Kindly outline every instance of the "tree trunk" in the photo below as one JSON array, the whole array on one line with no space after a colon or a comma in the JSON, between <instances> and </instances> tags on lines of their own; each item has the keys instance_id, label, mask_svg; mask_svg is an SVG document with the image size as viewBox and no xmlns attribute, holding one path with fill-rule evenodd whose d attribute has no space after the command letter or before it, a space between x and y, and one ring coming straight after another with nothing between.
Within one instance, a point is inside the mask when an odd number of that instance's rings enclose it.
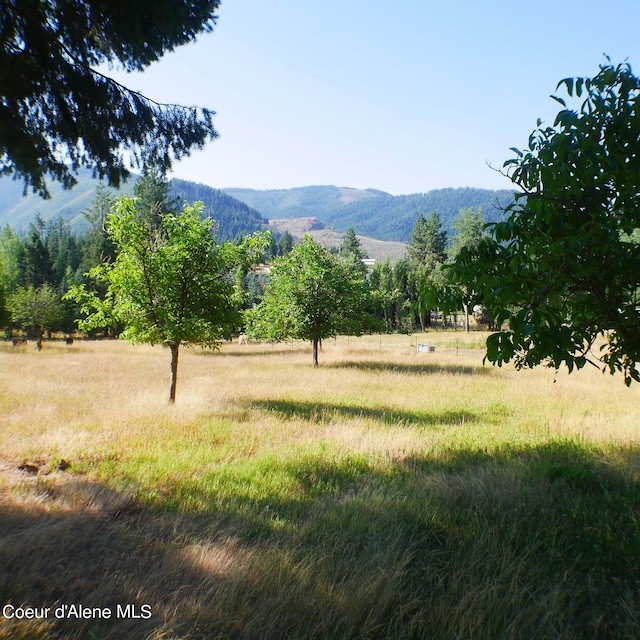
<instances>
[{"instance_id":1,"label":"tree trunk","mask_svg":"<svg viewBox=\"0 0 640 640\"><path fill-rule=\"evenodd\" d=\"M313 347L313 359L314 367L318 367L319 366L318 361L318 345L319 341L317 337L314 337L312 341Z\"/></svg>"},{"instance_id":2,"label":"tree trunk","mask_svg":"<svg viewBox=\"0 0 640 640\"><path fill-rule=\"evenodd\" d=\"M470 331L470 322L469 309L469 305L465 303L463 306L465 317L465 332L469 333Z\"/></svg>"},{"instance_id":3,"label":"tree trunk","mask_svg":"<svg viewBox=\"0 0 640 640\"><path fill-rule=\"evenodd\" d=\"M36 336L36 342L37 350L40 351L42 350L43 336L43 332L42 328L38 325L35 326Z\"/></svg>"},{"instance_id":4,"label":"tree trunk","mask_svg":"<svg viewBox=\"0 0 640 640\"><path fill-rule=\"evenodd\" d=\"M179 344L170 344L171 358L171 371L170 394L169 400L170 404L174 404L176 396L177 374L178 366Z\"/></svg>"}]
</instances>

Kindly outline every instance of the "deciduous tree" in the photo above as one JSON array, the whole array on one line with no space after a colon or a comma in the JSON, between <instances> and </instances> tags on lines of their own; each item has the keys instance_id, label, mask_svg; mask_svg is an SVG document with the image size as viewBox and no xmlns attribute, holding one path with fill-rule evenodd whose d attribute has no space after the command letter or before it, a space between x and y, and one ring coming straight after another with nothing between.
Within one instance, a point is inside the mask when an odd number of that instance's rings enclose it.
<instances>
[{"instance_id":1,"label":"deciduous tree","mask_svg":"<svg viewBox=\"0 0 640 640\"><path fill-rule=\"evenodd\" d=\"M473 251L487 234L485 230L486 224L481 208L468 207L461 209L458 215L454 220L452 226L456 232L452 238L447 250L450 260L454 260L463 248ZM444 288L444 296L460 301L465 317L465 331L470 332L469 311L475 297L475 292L462 283L456 282L455 276L451 270L445 269L443 275L447 284ZM460 306L456 306L455 311L459 310Z\"/></svg>"},{"instance_id":2,"label":"deciduous tree","mask_svg":"<svg viewBox=\"0 0 640 640\"><path fill-rule=\"evenodd\" d=\"M37 348L41 351L44 332L53 328L63 315L63 310L59 295L50 285L44 284L39 287L19 287L9 298L8 305L14 324L25 329L31 329L35 332Z\"/></svg>"},{"instance_id":3,"label":"deciduous tree","mask_svg":"<svg viewBox=\"0 0 640 640\"><path fill-rule=\"evenodd\" d=\"M518 367L531 367L545 362L557 369L565 364L570 371L598 361L612 373L622 371L626 384L640 380L637 364L640 360L640 247L631 237L640 226L640 81L627 63L615 66L607 62L593 78L568 78L557 84L568 95L555 98L562 106L552 126L541 125L530 136L527 150L513 149L516 157L504 163L507 173L520 190L515 202L507 207L505 220L492 226L491 237L481 242L476 250L462 249L455 264L459 277L478 293L480 301L490 308L499 328L487 341L487 360L499 365L513 359ZM601 338L605 344L595 352L594 346Z\"/></svg>"},{"instance_id":4,"label":"deciduous tree","mask_svg":"<svg viewBox=\"0 0 640 640\"><path fill-rule=\"evenodd\" d=\"M121 198L108 218L107 231L117 249L117 255L113 263L104 263L93 270L92 276L104 278L108 286L107 297L104 302L81 286L70 292L85 308L94 312L80 325L84 329L104 326L111 315L124 325L123 337L135 343L164 344L171 351L171 376L169 401L175 403L179 352L181 346L199 345L213 348L238 325L241 293L236 290L232 273L239 264L249 261L263 250L267 241L264 235L255 235L238 244L227 243L218 245L213 234L214 222L210 219L202 219L202 203L186 206L180 214L169 213L163 216L161 229L151 226L137 214L135 199Z\"/></svg>"},{"instance_id":5,"label":"deciduous tree","mask_svg":"<svg viewBox=\"0 0 640 640\"><path fill-rule=\"evenodd\" d=\"M352 258L344 260L335 254L331 254L308 235L286 255L275 260L272 268L271 279L267 282L262 303L247 312L247 320L250 334L262 338L278 341L290 338L309 340L312 345L314 366L318 367L318 349L322 340L339 334L360 335L365 328L366 287L361 273Z\"/></svg>"}]
</instances>

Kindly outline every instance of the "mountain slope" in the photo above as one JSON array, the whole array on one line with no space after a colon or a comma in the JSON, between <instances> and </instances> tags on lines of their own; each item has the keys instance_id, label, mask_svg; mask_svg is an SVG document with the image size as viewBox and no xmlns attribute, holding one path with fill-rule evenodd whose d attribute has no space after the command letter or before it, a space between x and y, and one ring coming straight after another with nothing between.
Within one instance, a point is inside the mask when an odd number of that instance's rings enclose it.
<instances>
[{"instance_id":1,"label":"mountain slope","mask_svg":"<svg viewBox=\"0 0 640 640\"><path fill-rule=\"evenodd\" d=\"M451 224L462 208L471 207L481 207L488 222L498 221L502 215L502 210L513 199L513 192L508 190L499 191L470 188L453 188L436 190L421 194L393 196L382 191L349 189L330 186L317 186L281 190L261 191L246 189L225 189L225 192L257 209L268 219L294 218L315 216L326 225L344 233L350 226L359 234L384 240L406 242L420 212L426 215L435 210L439 215L445 230L451 235Z\"/></svg>"},{"instance_id":2,"label":"mountain slope","mask_svg":"<svg viewBox=\"0 0 640 640\"><path fill-rule=\"evenodd\" d=\"M345 234L326 227L316 217L303 217L299 218L271 219L268 227L278 234L288 231L296 241L308 234L318 243L328 249L340 246L344 239ZM361 248L366 251L369 258L381 261L388 257L394 262L397 258L405 256L407 252L407 244L399 242L383 241L367 236L357 235Z\"/></svg>"},{"instance_id":3,"label":"mountain slope","mask_svg":"<svg viewBox=\"0 0 640 640\"><path fill-rule=\"evenodd\" d=\"M0 226L9 225L18 232L26 230L38 214L46 221L61 215L70 224L73 229L81 233L88 226L82 213L92 205L98 180L93 179L89 171L81 171L78 176L78 184L72 189L65 192L57 182L48 186L52 197L46 201L33 193L23 197L22 183L6 178L0 179ZM219 190L196 183L175 179L171 181L172 194L187 202L203 201L205 208L205 213L212 216L219 224L218 238L223 241L261 229L265 223L260 213L246 204L235 199ZM134 178L117 190L111 189L114 195L133 194Z\"/></svg>"},{"instance_id":4,"label":"mountain slope","mask_svg":"<svg viewBox=\"0 0 640 640\"><path fill-rule=\"evenodd\" d=\"M350 204L374 199L382 195L389 196L387 193L370 189L364 190L343 187L327 186L309 186L290 189L270 190L262 191L258 190L233 188L222 191L258 210L266 217L270 219L276 219L310 217L316 217L324 222L327 215L334 211Z\"/></svg>"}]
</instances>

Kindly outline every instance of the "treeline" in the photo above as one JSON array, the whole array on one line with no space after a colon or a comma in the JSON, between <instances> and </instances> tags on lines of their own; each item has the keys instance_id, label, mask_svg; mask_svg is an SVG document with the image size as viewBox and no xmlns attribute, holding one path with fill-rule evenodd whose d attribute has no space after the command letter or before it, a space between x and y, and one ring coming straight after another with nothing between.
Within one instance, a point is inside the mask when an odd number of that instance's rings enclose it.
<instances>
[{"instance_id":1,"label":"treeline","mask_svg":"<svg viewBox=\"0 0 640 640\"><path fill-rule=\"evenodd\" d=\"M43 335L57 333L71 336L77 329L78 320L87 315L82 305L67 296L70 289L81 286L103 299L106 293L106 285L90 273L101 265L115 262L117 249L109 235L106 223L116 199L113 192L98 183L93 204L83 212L83 232L79 233L60 215L46 222L38 214L25 232L18 233L9 225L0 228L0 328L4 328L6 337L11 338L19 333L37 341L38 349L42 346ZM231 239L238 240L260 228L264 222L257 211L250 219L246 217L247 206L221 192L207 188L203 190L201 185L174 180L169 182L159 173L151 169L137 181L133 191L139 216L154 226L160 226L163 215L180 212L189 197L204 196L203 216L224 210L223 223L216 219L215 237L221 242ZM245 291L245 307L259 298L264 284L264 274L244 272L236 275ZM265 262L289 252L294 244L291 235L286 231L282 236L270 236L262 257ZM98 333L107 336L117 336L124 327L115 322L106 324ZM237 219L232 215L237 210Z\"/></svg>"},{"instance_id":2,"label":"treeline","mask_svg":"<svg viewBox=\"0 0 640 640\"><path fill-rule=\"evenodd\" d=\"M61 332L70 336L87 312L78 296L67 296L67 292L80 288L95 300L105 299L107 286L96 274L96 267L115 262L119 251L107 229L107 218L114 204L114 196L104 187L99 185L93 205L83 213L89 231L77 236L61 217L45 222L38 216L26 233L19 235L8 226L0 229L0 322L10 336L18 329L36 340L40 348L44 333ZM410 234L408 257L398 259L394 264L388 259L367 269L362 261L366 256L353 230L349 228L341 246L327 252L352 261L358 271L359 313L367 320L361 327L367 331L410 331L429 327L435 310L447 299L469 314L463 290L451 282L446 265L461 249L478 243L483 236L485 222L481 209L462 208L452 225L456 233L450 239L437 213L419 214ZM171 184L160 175L151 171L139 179L134 190L136 215L152 229L162 230L164 215L180 213L184 205ZM238 311L248 312L262 303L271 278L269 267L253 268L246 265L229 276L236 282ZM279 239L270 234L263 247L258 262L269 264L290 253L294 247L291 235L285 232ZM109 336L117 335L125 328L116 322L105 322L99 333ZM246 330L240 312L234 329L239 332ZM234 230L217 233L219 241L236 235ZM302 264L301 279L316 267ZM191 195L197 196L198 185L192 185ZM350 318L345 318L346 331L351 325ZM304 251L297 260L303 260Z\"/></svg>"},{"instance_id":3,"label":"treeline","mask_svg":"<svg viewBox=\"0 0 640 640\"><path fill-rule=\"evenodd\" d=\"M74 285L87 284L99 290L100 284L92 281L86 274L97 265L115 258L115 249L103 227L114 200L105 188L100 185L92 208L84 212L89 231L79 236L72 232L69 223L60 216L46 223L38 215L25 234L18 234L8 225L0 229L0 321L10 337L15 330L23 330L41 346L43 332L61 332L71 335L76 328L76 321L80 312L76 304L64 298L64 294Z\"/></svg>"},{"instance_id":4,"label":"treeline","mask_svg":"<svg viewBox=\"0 0 640 640\"><path fill-rule=\"evenodd\" d=\"M372 189L362 190L325 186L311 186L290 189L261 191L244 189L228 189L229 194L253 207L270 219L306 217L312 216L338 231L345 232L349 228L357 229L358 233L382 240L407 242L418 215L428 216L431 211L437 211L444 230L451 236L454 231L453 222L461 209L470 207L483 210L487 222L496 222L502 219L504 209L513 202L514 194L511 190L491 190L475 188L448 188L413 194L396 196Z\"/></svg>"},{"instance_id":5,"label":"treeline","mask_svg":"<svg viewBox=\"0 0 640 640\"><path fill-rule=\"evenodd\" d=\"M322 219L324 223L340 231L345 231L348 227L356 228L360 234L390 241L408 241L418 215L422 214L428 216L431 211L437 211L443 228L449 234L455 231L454 221L461 209L471 207L482 210L488 222L495 222L501 219L505 207L513 201L513 193L509 191L495 191L473 188L449 188L431 191L427 193L395 196L385 194L346 204L339 209L326 213Z\"/></svg>"}]
</instances>

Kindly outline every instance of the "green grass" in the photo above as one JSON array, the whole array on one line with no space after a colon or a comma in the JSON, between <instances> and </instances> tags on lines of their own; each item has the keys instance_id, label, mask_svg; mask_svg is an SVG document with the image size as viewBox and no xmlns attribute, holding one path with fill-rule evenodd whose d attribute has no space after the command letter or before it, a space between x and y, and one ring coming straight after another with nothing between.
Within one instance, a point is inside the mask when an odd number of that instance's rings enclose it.
<instances>
[{"instance_id":1,"label":"green grass","mask_svg":"<svg viewBox=\"0 0 640 640\"><path fill-rule=\"evenodd\" d=\"M193 351L182 357L177 406L164 405L169 360L166 351L114 343L80 343L68 352L0 353L2 368L0 459L0 601L33 606L75 602L98 607L130 602L152 606L152 619L10 621L0 618L0 638L146 638L150 639L267 638L634 638L640 636L640 466L638 390L591 370L571 375L482 368L481 336L472 334L463 350L452 333L393 337L328 340L316 371L305 345L227 345L212 358ZM30 478L16 469L24 461L42 463L42 473ZM11 403L21 387L49 397L38 398ZM415 354L415 340L436 344L435 354ZM55 471L62 457L73 465L68 472Z\"/></svg>"}]
</instances>

